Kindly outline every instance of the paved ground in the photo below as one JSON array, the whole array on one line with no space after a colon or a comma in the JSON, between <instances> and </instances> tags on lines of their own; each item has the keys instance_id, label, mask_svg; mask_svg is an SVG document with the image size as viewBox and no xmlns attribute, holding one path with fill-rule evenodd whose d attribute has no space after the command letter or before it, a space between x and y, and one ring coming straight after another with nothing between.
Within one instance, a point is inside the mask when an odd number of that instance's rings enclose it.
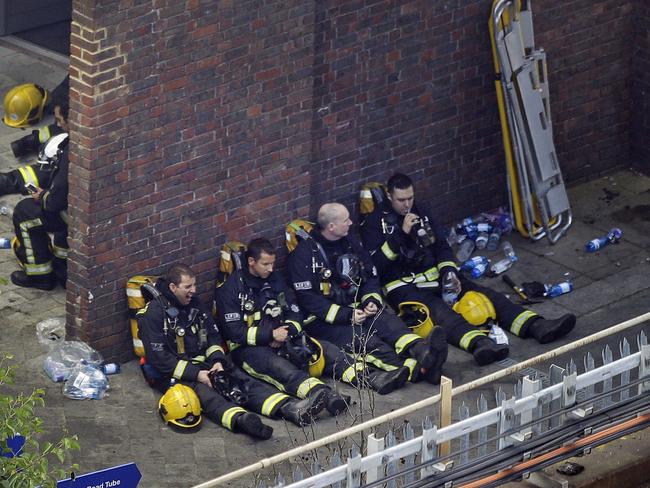
<instances>
[{"instance_id":1,"label":"paved ground","mask_svg":"<svg viewBox=\"0 0 650 488\"><path fill-rule=\"evenodd\" d=\"M61 385L52 383L41 369L46 352L36 341L35 326L41 319L64 315L65 296L63 289L47 292L19 289L8 282L10 273L17 267L9 250L0 250L0 324L3 335L0 352L13 354L20 366L18 389L46 388L46 408L40 411L50 439L58 436L63 428L79 436L83 448L74 458L86 472L135 461L143 474L142 487L185 487L231 471L264 457L271 456L310 439L332 433L350 425L424 398L438 390L425 384L412 385L388 397L354 396L356 402L351 414L338 419L322 418L310 429L301 430L277 421L270 422L276 431L272 440L256 443L243 436L230 433L208 421L200 432L191 436L177 434L164 427L156 412L156 397L143 383L135 360L123 365L121 374L110 377L110 395L102 401L74 401L61 396ZM548 282L558 282L571 277L575 286L573 293L533 306L536 311L553 318L569 311L579 316L577 329L559 343L567 343L648 311L650 300L650 178L625 170L570 189L575 221L567 236L553 247L545 241L531 243L514 234L510 238L520 258L509 274L517 282L533 279ZM51 89L66 75L59 59L37 58L0 41L0 92L4 93L11 85L34 80ZM469 355L453 349L444 372L458 385L499 369L496 365L478 368ZM603 234L615 225L624 229L623 241L596 254L585 254L582 249L586 241ZM9 142L27 133L0 126L0 172L17 166L9 148ZM542 353L549 348L513 337L510 357L517 361ZM12 228L10 216L0 216L0 236L11 236ZM509 291L500 280L484 280L504 292ZM481 389L493 405L494 385ZM230 486L255 486L254 479L244 479ZM462 398L473 406L478 391ZM0 197L0 201L15 204L19 197ZM417 425L426 412L409 417ZM600 357L601 344L588 348ZM586 348L574 356L579 365ZM627 335L633 344L638 327ZM619 338L609 341L616 352ZM513 380L501 384L510 390ZM569 361L566 357L559 360L559 365Z\"/></svg>"}]
</instances>

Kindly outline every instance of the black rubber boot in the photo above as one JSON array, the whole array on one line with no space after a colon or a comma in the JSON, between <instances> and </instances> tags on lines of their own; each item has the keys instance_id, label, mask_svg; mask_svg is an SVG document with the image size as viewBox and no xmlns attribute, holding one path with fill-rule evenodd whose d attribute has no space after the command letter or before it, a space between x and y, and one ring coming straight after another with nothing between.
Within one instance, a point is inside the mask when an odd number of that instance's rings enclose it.
<instances>
[{"instance_id":1,"label":"black rubber boot","mask_svg":"<svg viewBox=\"0 0 650 488\"><path fill-rule=\"evenodd\" d=\"M405 367L402 367L392 371L383 371L372 368L369 368L365 373L365 380L369 386L379 394L384 395L390 393L406 384L409 376L409 369Z\"/></svg>"},{"instance_id":2,"label":"black rubber boot","mask_svg":"<svg viewBox=\"0 0 650 488\"><path fill-rule=\"evenodd\" d=\"M574 328L576 321L575 315L571 314L566 314L559 318L552 320L545 319L540 317L530 324L526 335L533 337L541 344L546 344L566 335ZM12 282L13 280L13 273L12 275Z\"/></svg>"},{"instance_id":3,"label":"black rubber boot","mask_svg":"<svg viewBox=\"0 0 650 488\"><path fill-rule=\"evenodd\" d=\"M280 417L297 425L302 427L310 424L315 417L325 408L326 392L324 387L316 391L306 398L301 400L291 398L281 405L279 409Z\"/></svg>"},{"instance_id":4,"label":"black rubber boot","mask_svg":"<svg viewBox=\"0 0 650 488\"><path fill-rule=\"evenodd\" d=\"M504 359L509 355L509 347L505 344L498 344L485 335L484 337L478 337L471 342L470 350L476 362L482 366Z\"/></svg>"},{"instance_id":5,"label":"black rubber boot","mask_svg":"<svg viewBox=\"0 0 650 488\"><path fill-rule=\"evenodd\" d=\"M327 410L331 415L336 416L343 412L347 410L351 400L350 396L346 395L342 395L330 388L325 388L324 391L326 392L325 401L325 406Z\"/></svg>"},{"instance_id":6,"label":"black rubber boot","mask_svg":"<svg viewBox=\"0 0 650 488\"><path fill-rule=\"evenodd\" d=\"M423 340L419 340L411 346L408 350L408 355L417 360L421 368L425 369L429 369L434 363L435 357L427 341Z\"/></svg>"},{"instance_id":7,"label":"black rubber boot","mask_svg":"<svg viewBox=\"0 0 650 488\"><path fill-rule=\"evenodd\" d=\"M273 432L273 428L264 424L258 416L253 413L247 412L238 416L235 421L236 431L244 433L252 437L264 440L271 438Z\"/></svg>"},{"instance_id":8,"label":"black rubber boot","mask_svg":"<svg viewBox=\"0 0 650 488\"><path fill-rule=\"evenodd\" d=\"M22 287L31 288L35 288L48 291L54 289L57 285L56 279L53 273L46 274L46 275L33 276L27 275L24 270L13 271L10 277L13 284Z\"/></svg>"},{"instance_id":9,"label":"black rubber boot","mask_svg":"<svg viewBox=\"0 0 650 488\"><path fill-rule=\"evenodd\" d=\"M446 339L446 335L441 327L434 327L431 332L427 340L431 352L434 358L433 365L429 368L425 368L422 366L424 377L428 382L436 385L440 383L442 372L442 367L448 356L448 347Z\"/></svg>"}]
</instances>

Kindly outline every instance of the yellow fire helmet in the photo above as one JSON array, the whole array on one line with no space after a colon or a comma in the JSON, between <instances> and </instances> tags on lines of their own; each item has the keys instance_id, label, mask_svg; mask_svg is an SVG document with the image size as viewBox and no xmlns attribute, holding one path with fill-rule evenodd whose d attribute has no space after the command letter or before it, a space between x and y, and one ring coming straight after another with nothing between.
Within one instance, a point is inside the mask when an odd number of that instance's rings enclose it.
<instances>
[{"instance_id":1,"label":"yellow fire helmet","mask_svg":"<svg viewBox=\"0 0 650 488\"><path fill-rule=\"evenodd\" d=\"M159 404L159 413L165 423L178 432L194 432L200 429L202 419L200 401L193 389L188 386L177 383L170 387L160 399Z\"/></svg>"},{"instance_id":2,"label":"yellow fire helmet","mask_svg":"<svg viewBox=\"0 0 650 488\"><path fill-rule=\"evenodd\" d=\"M413 332L423 338L428 337L434 325L430 315L428 307L422 303L418 302L403 302L399 304L399 311L398 315Z\"/></svg>"},{"instance_id":3,"label":"yellow fire helmet","mask_svg":"<svg viewBox=\"0 0 650 488\"><path fill-rule=\"evenodd\" d=\"M318 350L312 354L312 358L309 363L309 367L308 369L310 376L318 378L318 377L322 376L324 370L325 364L325 357L322 346L316 339L310 337L312 344L313 348Z\"/></svg>"},{"instance_id":4,"label":"yellow fire helmet","mask_svg":"<svg viewBox=\"0 0 650 488\"><path fill-rule=\"evenodd\" d=\"M37 123L42 117L44 108L49 100L49 92L38 85L32 83L19 85L9 90L4 98L4 115L3 120L6 125L15 128L23 128Z\"/></svg>"},{"instance_id":5,"label":"yellow fire helmet","mask_svg":"<svg viewBox=\"0 0 650 488\"><path fill-rule=\"evenodd\" d=\"M496 313L493 304L485 294L474 291L469 291L465 293L453 307L453 310L463 316L466 321L475 326L482 326L491 319L496 321Z\"/></svg>"}]
</instances>

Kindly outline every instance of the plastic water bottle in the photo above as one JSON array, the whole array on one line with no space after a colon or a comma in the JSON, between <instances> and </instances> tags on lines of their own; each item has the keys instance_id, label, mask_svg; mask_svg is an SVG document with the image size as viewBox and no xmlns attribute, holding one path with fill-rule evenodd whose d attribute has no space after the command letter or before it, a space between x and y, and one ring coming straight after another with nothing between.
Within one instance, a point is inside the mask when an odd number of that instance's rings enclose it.
<instances>
[{"instance_id":1,"label":"plastic water bottle","mask_svg":"<svg viewBox=\"0 0 650 488\"><path fill-rule=\"evenodd\" d=\"M509 345L508 338L504 330L497 325L498 324L493 324L490 329L488 337L498 344Z\"/></svg>"},{"instance_id":2,"label":"plastic water bottle","mask_svg":"<svg viewBox=\"0 0 650 488\"><path fill-rule=\"evenodd\" d=\"M452 272L447 272L443 278L442 283L442 299L447 305L451 307L457 302L458 298L458 292L457 285L454 281Z\"/></svg>"},{"instance_id":3,"label":"plastic water bottle","mask_svg":"<svg viewBox=\"0 0 650 488\"><path fill-rule=\"evenodd\" d=\"M477 266L481 264L486 264L488 263L488 259L486 257L482 256L476 256L469 259L462 263L461 268L462 271L469 271Z\"/></svg>"},{"instance_id":4,"label":"plastic water bottle","mask_svg":"<svg viewBox=\"0 0 650 488\"><path fill-rule=\"evenodd\" d=\"M595 252L610 243L616 243L621 239L622 235L622 231L618 228L612 228L606 236L599 238L594 239L587 243L585 247L587 252Z\"/></svg>"},{"instance_id":5,"label":"plastic water bottle","mask_svg":"<svg viewBox=\"0 0 650 488\"><path fill-rule=\"evenodd\" d=\"M0 202L0 215L7 215L11 212L11 208L7 203L3 201L4 202Z\"/></svg>"},{"instance_id":6,"label":"plastic water bottle","mask_svg":"<svg viewBox=\"0 0 650 488\"><path fill-rule=\"evenodd\" d=\"M495 227L492 232L489 236L487 244L487 250L492 251L494 251L498 249L501 234L499 229Z\"/></svg>"},{"instance_id":7,"label":"plastic water bottle","mask_svg":"<svg viewBox=\"0 0 650 488\"><path fill-rule=\"evenodd\" d=\"M563 294L571 292L573 290L573 286L571 281L562 282L554 285L544 285L546 291L544 294L544 296L551 298L559 296Z\"/></svg>"},{"instance_id":8,"label":"plastic water bottle","mask_svg":"<svg viewBox=\"0 0 650 488\"><path fill-rule=\"evenodd\" d=\"M490 262L485 262L487 263L481 263L479 264L470 271L470 276L475 279L480 278L486 271L488 267L489 263Z\"/></svg>"},{"instance_id":9,"label":"plastic water bottle","mask_svg":"<svg viewBox=\"0 0 650 488\"><path fill-rule=\"evenodd\" d=\"M512 267L513 263L513 261L507 258L505 258L493 264L490 269L492 273L496 274L497 275L502 273L506 271Z\"/></svg>"},{"instance_id":10,"label":"plastic water bottle","mask_svg":"<svg viewBox=\"0 0 650 488\"><path fill-rule=\"evenodd\" d=\"M9 238L0 237L0 249L7 249L11 248L11 239Z\"/></svg>"},{"instance_id":11,"label":"plastic water bottle","mask_svg":"<svg viewBox=\"0 0 650 488\"><path fill-rule=\"evenodd\" d=\"M467 237L460 245L458 250L456 254L457 261L462 263L468 260L473 252L475 248L475 244L473 240Z\"/></svg>"},{"instance_id":12,"label":"plastic water bottle","mask_svg":"<svg viewBox=\"0 0 650 488\"><path fill-rule=\"evenodd\" d=\"M487 244L489 236L487 232L482 232L480 233L479 233L475 241L475 243L476 249L480 250L484 250L487 246Z\"/></svg>"},{"instance_id":13,"label":"plastic water bottle","mask_svg":"<svg viewBox=\"0 0 650 488\"><path fill-rule=\"evenodd\" d=\"M116 374L120 373L121 369L120 365L117 363L106 363L101 366L102 371L105 375L109 375Z\"/></svg>"},{"instance_id":14,"label":"plastic water bottle","mask_svg":"<svg viewBox=\"0 0 650 488\"><path fill-rule=\"evenodd\" d=\"M511 244L507 241L506 240L503 244L503 250L505 257L513 262L517 261L518 259Z\"/></svg>"}]
</instances>

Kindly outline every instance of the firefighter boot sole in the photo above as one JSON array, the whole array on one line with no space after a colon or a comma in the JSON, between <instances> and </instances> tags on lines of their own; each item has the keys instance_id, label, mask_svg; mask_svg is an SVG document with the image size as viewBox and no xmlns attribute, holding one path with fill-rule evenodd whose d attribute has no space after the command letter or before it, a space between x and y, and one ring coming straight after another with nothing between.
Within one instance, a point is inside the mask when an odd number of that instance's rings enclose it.
<instances>
[{"instance_id":1,"label":"firefighter boot sole","mask_svg":"<svg viewBox=\"0 0 650 488\"><path fill-rule=\"evenodd\" d=\"M326 396L327 394L323 387L302 400L290 400L280 407L280 413L283 418L301 427L309 425L313 420L325 407Z\"/></svg>"},{"instance_id":2,"label":"firefighter boot sole","mask_svg":"<svg viewBox=\"0 0 650 488\"><path fill-rule=\"evenodd\" d=\"M351 399L349 395L342 395L335 391L330 389L326 394L326 399L325 406L327 410L332 416L336 416L342 413L347 410L350 403Z\"/></svg>"},{"instance_id":3,"label":"firefighter boot sole","mask_svg":"<svg viewBox=\"0 0 650 488\"><path fill-rule=\"evenodd\" d=\"M237 417L236 422L236 426L239 431L257 439L267 440L272 437L273 428L267 425L265 425L257 415L249 412L246 412Z\"/></svg>"},{"instance_id":4,"label":"firefighter boot sole","mask_svg":"<svg viewBox=\"0 0 650 488\"><path fill-rule=\"evenodd\" d=\"M441 382L442 367L448 356L448 347L444 330L440 327L434 327L431 332L428 338L430 349L434 357L433 365L425 371L424 375L426 380L430 383L437 385Z\"/></svg>"},{"instance_id":5,"label":"firefighter boot sole","mask_svg":"<svg viewBox=\"0 0 650 488\"><path fill-rule=\"evenodd\" d=\"M386 395L404 386L408 380L410 373L409 369L406 367L402 367L392 371L385 371L373 370L368 373L367 380L368 385L380 395Z\"/></svg>"},{"instance_id":6,"label":"firefighter boot sole","mask_svg":"<svg viewBox=\"0 0 650 488\"><path fill-rule=\"evenodd\" d=\"M480 366L487 365L506 358L509 353L509 347L504 344L498 344L489 338L487 337L482 337L477 339L477 343L473 349L472 354L475 360Z\"/></svg>"},{"instance_id":7,"label":"firefighter boot sole","mask_svg":"<svg viewBox=\"0 0 650 488\"><path fill-rule=\"evenodd\" d=\"M19 270L11 273L11 282L17 286L28 288L34 288L47 291L53 290L57 285L56 279L49 275L45 275L42 277L37 279L26 274L25 271Z\"/></svg>"}]
</instances>

